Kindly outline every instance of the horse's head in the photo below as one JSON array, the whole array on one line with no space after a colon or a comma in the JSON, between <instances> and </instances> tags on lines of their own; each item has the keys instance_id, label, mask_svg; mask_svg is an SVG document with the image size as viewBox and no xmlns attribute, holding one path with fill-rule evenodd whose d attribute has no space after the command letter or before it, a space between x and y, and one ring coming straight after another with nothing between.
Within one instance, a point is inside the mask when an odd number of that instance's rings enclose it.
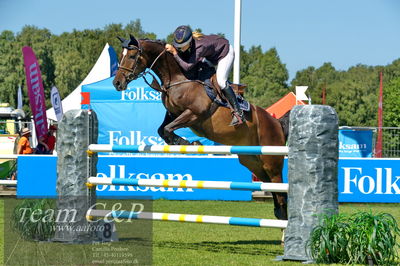
<instances>
[{"instance_id":1,"label":"horse's head","mask_svg":"<svg viewBox=\"0 0 400 266\"><path fill-rule=\"evenodd\" d=\"M146 69L146 61L143 56L142 48L139 41L134 37L131 34L129 39L126 40L120 37L118 37L122 44L123 49L121 55L121 59L119 64L119 68L114 78L113 83L114 87L119 91L126 90L129 82L138 78L142 72Z\"/></svg>"}]
</instances>

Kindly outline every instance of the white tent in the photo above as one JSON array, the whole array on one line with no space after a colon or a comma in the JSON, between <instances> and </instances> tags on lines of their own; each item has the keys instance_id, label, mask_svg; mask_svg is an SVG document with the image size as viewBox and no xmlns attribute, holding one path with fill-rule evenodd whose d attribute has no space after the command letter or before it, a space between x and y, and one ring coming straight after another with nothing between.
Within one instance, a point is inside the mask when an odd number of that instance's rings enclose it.
<instances>
[{"instance_id":1,"label":"white tent","mask_svg":"<svg viewBox=\"0 0 400 266\"><path fill-rule=\"evenodd\" d=\"M70 94L62 100L62 107L64 113L72 109L81 109L81 89L82 85L93 83L113 76L116 72L118 64L117 57L113 48L107 43L97 61L87 76L75 90ZM48 109L46 112L48 120L49 119L56 121L56 116L53 108Z\"/></svg>"}]
</instances>

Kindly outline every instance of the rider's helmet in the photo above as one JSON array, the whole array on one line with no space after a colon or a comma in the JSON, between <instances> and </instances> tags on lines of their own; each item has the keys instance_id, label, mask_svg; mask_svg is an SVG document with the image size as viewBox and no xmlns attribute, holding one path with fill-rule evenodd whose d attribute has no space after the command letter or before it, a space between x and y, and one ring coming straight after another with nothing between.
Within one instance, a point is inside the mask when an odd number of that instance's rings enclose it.
<instances>
[{"instance_id":1,"label":"rider's helmet","mask_svg":"<svg viewBox=\"0 0 400 266\"><path fill-rule=\"evenodd\" d=\"M175 30L174 35L173 46L176 48L180 48L185 46L192 41L192 29L188 26L180 26Z\"/></svg>"}]
</instances>

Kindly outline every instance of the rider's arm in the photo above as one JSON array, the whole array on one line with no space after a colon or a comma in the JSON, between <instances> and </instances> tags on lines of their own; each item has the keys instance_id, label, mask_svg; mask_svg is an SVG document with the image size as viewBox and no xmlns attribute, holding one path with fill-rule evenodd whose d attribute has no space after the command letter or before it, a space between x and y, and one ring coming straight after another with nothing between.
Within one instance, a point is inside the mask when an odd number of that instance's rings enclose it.
<instances>
[{"instance_id":1,"label":"rider's arm","mask_svg":"<svg viewBox=\"0 0 400 266\"><path fill-rule=\"evenodd\" d=\"M198 60L196 54L192 54L187 61L185 61L177 54L173 56L177 62L184 71L189 71L199 62L201 62L201 60Z\"/></svg>"}]
</instances>

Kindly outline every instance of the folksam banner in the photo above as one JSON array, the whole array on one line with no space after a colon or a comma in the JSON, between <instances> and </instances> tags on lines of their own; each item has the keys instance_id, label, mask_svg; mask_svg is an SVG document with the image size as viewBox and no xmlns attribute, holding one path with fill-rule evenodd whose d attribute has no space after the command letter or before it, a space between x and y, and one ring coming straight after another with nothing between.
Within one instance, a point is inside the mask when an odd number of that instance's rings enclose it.
<instances>
[{"instance_id":1,"label":"folksam banner","mask_svg":"<svg viewBox=\"0 0 400 266\"><path fill-rule=\"evenodd\" d=\"M97 168L97 177L104 178L183 180L195 180L251 182L251 174L245 167L241 165L236 157L224 156L199 156L183 157L161 156L147 156L132 157L118 156L99 156ZM400 203L400 159L352 158L339 159L338 172L338 202L365 202ZM56 197L57 156L44 155L20 155L18 159L18 176L17 197ZM155 199L159 198L179 200L251 200L251 191L214 190L196 189L158 188L105 185L98 185L97 190L99 197L128 197L149 196ZM284 182L287 182L287 160L286 158L283 172ZM42 169L39 176L37 169Z\"/></svg>"},{"instance_id":2,"label":"folksam banner","mask_svg":"<svg viewBox=\"0 0 400 266\"><path fill-rule=\"evenodd\" d=\"M349 157L368 158L372 157L373 143L372 141L373 133L371 130L364 130L360 131L352 130L345 130L341 129L339 132L339 157Z\"/></svg>"},{"instance_id":3,"label":"folksam banner","mask_svg":"<svg viewBox=\"0 0 400 266\"><path fill-rule=\"evenodd\" d=\"M375 158L359 159L352 159L348 158L339 160L338 178L339 196L339 202L385 202L400 203L400 159L379 159Z\"/></svg>"},{"instance_id":4,"label":"folksam banner","mask_svg":"<svg viewBox=\"0 0 400 266\"><path fill-rule=\"evenodd\" d=\"M31 109L35 125L35 129L38 141L42 137L46 135L48 130L44 92L43 83L39 66L38 62L34 53L31 47L26 46L22 48L24 60L27 87L30 104Z\"/></svg>"}]
</instances>

